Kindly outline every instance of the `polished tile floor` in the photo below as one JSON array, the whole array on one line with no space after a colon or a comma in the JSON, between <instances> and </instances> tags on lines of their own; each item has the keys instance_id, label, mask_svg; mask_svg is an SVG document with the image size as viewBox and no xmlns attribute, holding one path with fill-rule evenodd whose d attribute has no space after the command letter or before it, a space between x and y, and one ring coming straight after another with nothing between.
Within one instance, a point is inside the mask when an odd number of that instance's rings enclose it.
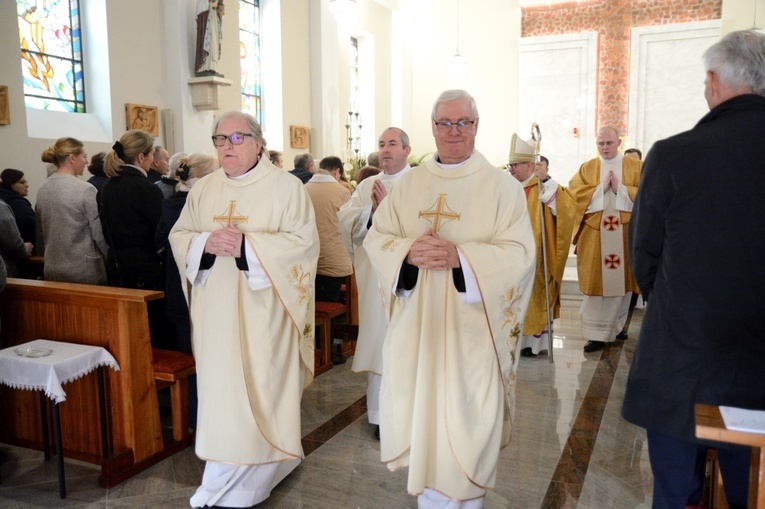
<instances>
[{"instance_id":1,"label":"polished tile floor","mask_svg":"<svg viewBox=\"0 0 765 509\"><path fill-rule=\"evenodd\" d=\"M632 509L651 507L652 480L644 431L620 419L619 411L643 312L636 309L628 341L614 343L601 352L584 354L576 303L564 307L555 328L554 365L546 355L521 359L517 392L517 412L510 446L501 452L496 489L487 494L485 509L535 508ZM351 373L349 361L318 377L303 399L302 423L306 461L274 490L271 497L260 506L267 509L325 508L380 509L416 508L416 499L406 493L406 470L391 473L380 463L379 448L365 414L365 377ZM203 466L190 447L107 491L96 486L97 469L90 464L66 460L67 499L58 499L55 462L44 462L40 452L0 444L0 448L9 458L0 468L0 508L185 508L200 480Z\"/></svg>"}]
</instances>

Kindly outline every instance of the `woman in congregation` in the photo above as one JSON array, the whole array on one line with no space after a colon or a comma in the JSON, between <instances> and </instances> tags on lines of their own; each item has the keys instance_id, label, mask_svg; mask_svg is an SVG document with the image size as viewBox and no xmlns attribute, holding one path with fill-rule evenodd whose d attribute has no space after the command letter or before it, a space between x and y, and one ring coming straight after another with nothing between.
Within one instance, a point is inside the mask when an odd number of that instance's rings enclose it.
<instances>
[{"instance_id":1,"label":"woman in congregation","mask_svg":"<svg viewBox=\"0 0 765 509\"><path fill-rule=\"evenodd\" d=\"M164 252L166 259L166 279L165 284L166 306L166 313L168 320L174 324L176 333L178 351L192 353L191 342L191 330L188 307L183 293L182 284L186 278L180 276L168 239L170 231L178 219L185 205L188 194L195 183L205 176L215 171L219 166L216 158L206 154L198 153L184 156L180 159L178 168L175 173L179 182L176 186L175 193L163 202L163 210L156 237L156 244L158 249ZM189 379L189 388L188 423L190 428L196 429L197 409L196 375L192 375Z\"/></svg>"},{"instance_id":2,"label":"woman in congregation","mask_svg":"<svg viewBox=\"0 0 765 509\"><path fill-rule=\"evenodd\" d=\"M106 273L103 259L108 249L102 233L97 206L95 188L77 177L82 175L87 164L87 154L81 141L70 137L57 139L56 143L42 152L41 161L55 165L56 171L41 185L37 195L36 206L37 220L41 227L44 250L44 267L43 272L45 280L100 285L106 284Z\"/></svg>"},{"instance_id":3,"label":"woman in congregation","mask_svg":"<svg viewBox=\"0 0 765 509\"><path fill-rule=\"evenodd\" d=\"M10 206L14 214L16 223L24 242L36 243L36 214L31 204L26 197L28 193L29 186L22 171L15 169L4 169L0 175L0 198Z\"/></svg>"},{"instance_id":4,"label":"woman in congregation","mask_svg":"<svg viewBox=\"0 0 765 509\"><path fill-rule=\"evenodd\" d=\"M110 247L107 259L107 270L110 286L153 290L162 290L162 260L156 251L154 237L162 211L163 196L161 190L147 179L147 173L153 162L154 138L143 130L128 130L113 146L104 158L104 172L110 178L98 194L101 222L106 240Z\"/></svg>"},{"instance_id":5,"label":"woman in congregation","mask_svg":"<svg viewBox=\"0 0 765 509\"><path fill-rule=\"evenodd\" d=\"M104 184L108 181L109 177L105 174L103 170L105 153L104 152L100 152L91 157L90 163L88 166L88 172L92 175L87 182L95 187L97 191L100 191Z\"/></svg>"}]
</instances>

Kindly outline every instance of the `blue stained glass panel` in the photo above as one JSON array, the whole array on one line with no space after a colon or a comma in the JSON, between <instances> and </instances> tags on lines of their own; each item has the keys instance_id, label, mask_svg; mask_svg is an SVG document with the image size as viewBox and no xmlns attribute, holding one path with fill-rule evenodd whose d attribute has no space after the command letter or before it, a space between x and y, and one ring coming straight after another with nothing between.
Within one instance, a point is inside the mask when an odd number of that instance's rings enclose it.
<instances>
[{"instance_id":1,"label":"blue stained glass panel","mask_svg":"<svg viewBox=\"0 0 765 509\"><path fill-rule=\"evenodd\" d=\"M30 0L16 0L20 43L22 74L26 106L32 108L78 112L85 112L85 100L78 0L48 0L41 2Z\"/></svg>"}]
</instances>

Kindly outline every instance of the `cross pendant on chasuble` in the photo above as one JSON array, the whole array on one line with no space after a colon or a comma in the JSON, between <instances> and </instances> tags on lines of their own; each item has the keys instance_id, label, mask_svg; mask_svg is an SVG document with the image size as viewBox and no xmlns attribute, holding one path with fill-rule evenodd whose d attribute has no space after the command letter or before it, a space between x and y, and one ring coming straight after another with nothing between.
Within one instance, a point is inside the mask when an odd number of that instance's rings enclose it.
<instances>
[{"instance_id":1,"label":"cross pendant on chasuble","mask_svg":"<svg viewBox=\"0 0 765 509\"><path fill-rule=\"evenodd\" d=\"M248 216L239 215L235 215L236 200L232 200L229 202L229 206L226 212L222 215L214 216L213 221L220 223L225 225L223 226L229 226L233 224L244 223L248 223Z\"/></svg>"},{"instance_id":2,"label":"cross pendant on chasuble","mask_svg":"<svg viewBox=\"0 0 765 509\"><path fill-rule=\"evenodd\" d=\"M461 215L460 213L453 212L446 204L446 194L439 194L438 199L430 209L426 211L420 211L418 217L430 220L432 219L433 228L433 232L436 236L442 224L442 218L444 223L453 220L459 220Z\"/></svg>"}]
</instances>

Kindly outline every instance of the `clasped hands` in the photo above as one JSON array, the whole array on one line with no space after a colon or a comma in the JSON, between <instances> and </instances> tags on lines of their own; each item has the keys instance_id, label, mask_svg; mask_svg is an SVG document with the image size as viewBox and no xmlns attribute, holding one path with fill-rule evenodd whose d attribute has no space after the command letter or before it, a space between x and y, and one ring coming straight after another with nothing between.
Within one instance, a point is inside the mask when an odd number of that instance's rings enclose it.
<instances>
[{"instance_id":1,"label":"clasped hands","mask_svg":"<svg viewBox=\"0 0 765 509\"><path fill-rule=\"evenodd\" d=\"M616 176L613 171L609 171L609 173L606 179L603 184L604 188L604 192L610 188L614 193L617 193L618 189L619 182Z\"/></svg>"},{"instance_id":2,"label":"clasped hands","mask_svg":"<svg viewBox=\"0 0 765 509\"><path fill-rule=\"evenodd\" d=\"M241 252L243 238L243 234L235 227L230 225L224 228L213 231L208 238L203 252L213 254L217 256L231 256L238 257Z\"/></svg>"},{"instance_id":3,"label":"clasped hands","mask_svg":"<svg viewBox=\"0 0 765 509\"><path fill-rule=\"evenodd\" d=\"M416 239L409 252L406 258L406 262L421 269L443 270L449 268L456 268L460 266L459 258L456 246L450 242L440 238L429 228L426 232Z\"/></svg>"},{"instance_id":4,"label":"clasped hands","mask_svg":"<svg viewBox=\"0 0 765 509\"><path fill-rule=\"evenodd\" d=\"M387 196L387 190L386 188L380 179L376 179L373 184L371 193L372 207L372 213L374 213L382 200Z\"/></svg>"}]
</instances>

